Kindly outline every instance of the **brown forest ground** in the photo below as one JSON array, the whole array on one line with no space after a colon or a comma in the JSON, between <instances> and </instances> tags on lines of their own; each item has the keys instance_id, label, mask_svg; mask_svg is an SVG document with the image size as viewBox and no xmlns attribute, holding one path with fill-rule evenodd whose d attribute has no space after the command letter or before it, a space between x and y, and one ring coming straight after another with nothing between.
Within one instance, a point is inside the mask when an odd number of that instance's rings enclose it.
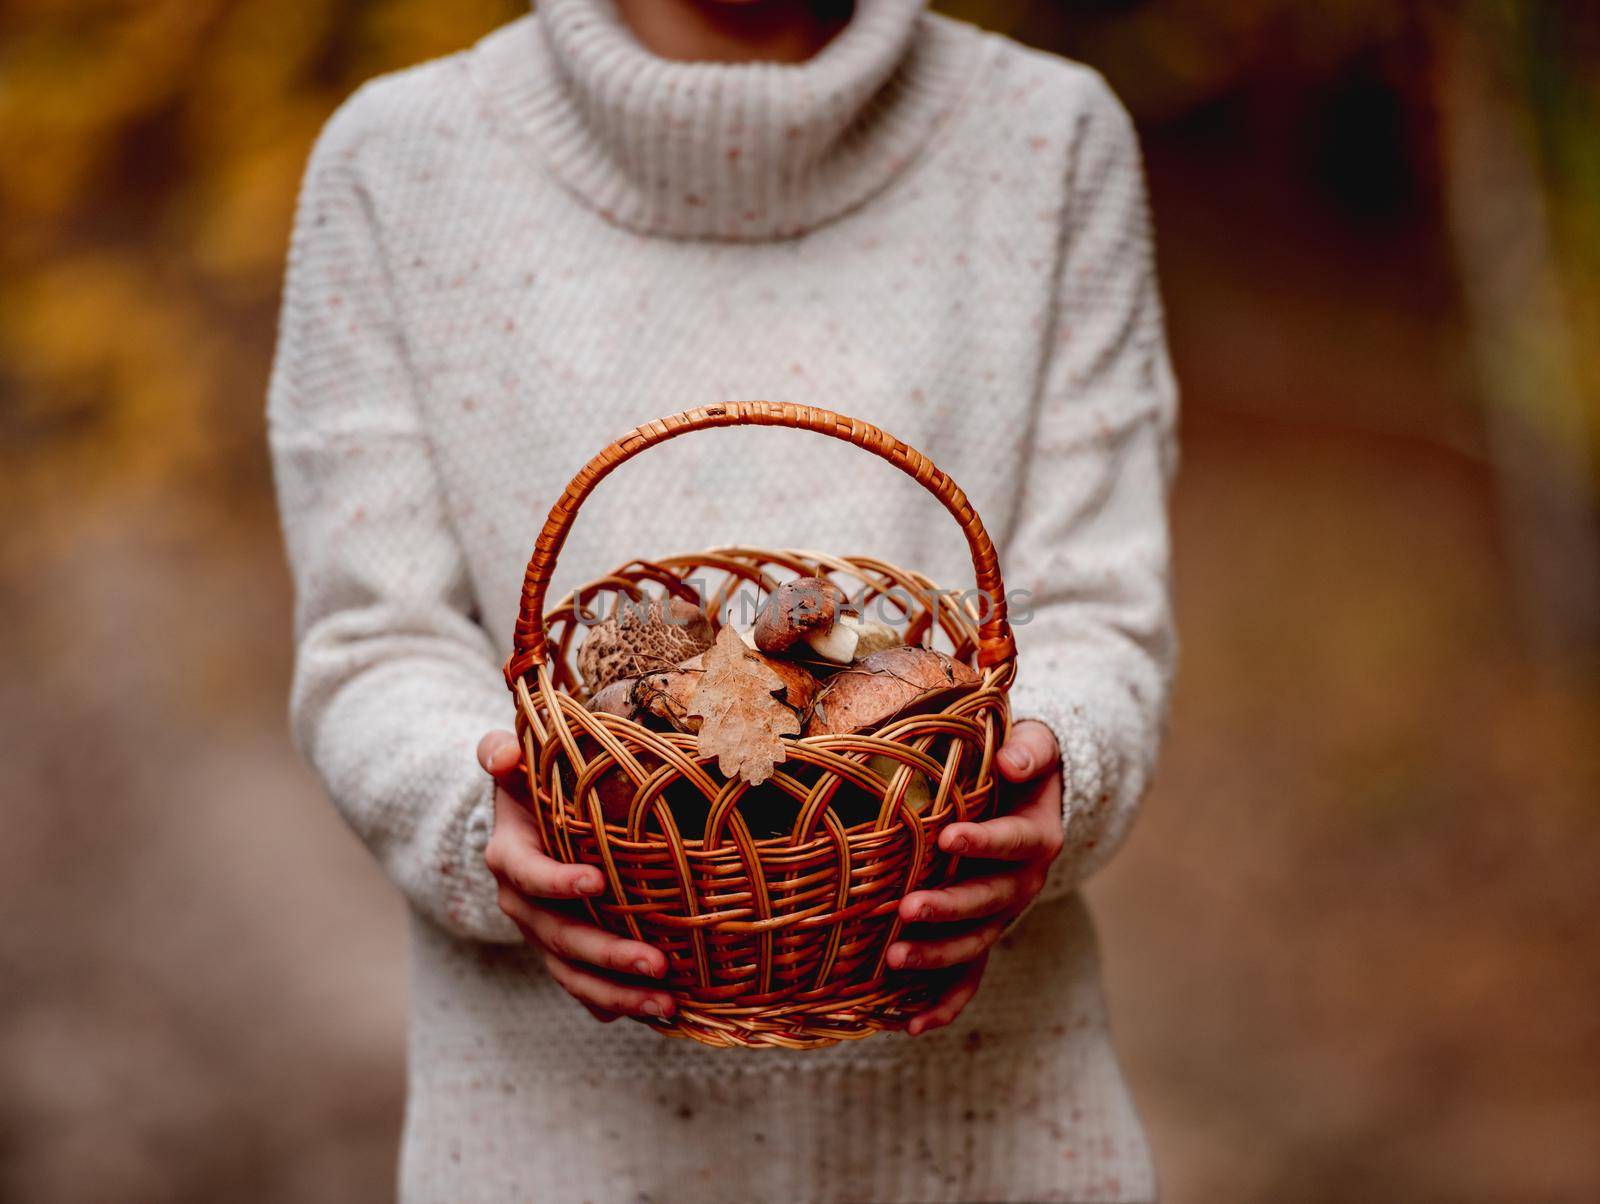
<instances>
[{"instance_id":1,"label":"brown forest ground","mask_svg":"<svg viewBox=\"0 0 1600 1204\"><path fill-rule=\"evenodd\" d=\"M1130 846L1090 889L1102 926L1119 1040L1173 1201L1575 1201L1600 1198L1600 951L1588 928L1600 905L1596 698L1535 669L1519 651L1490 475L1479 456L1438 249L1411 232L1355 231L1295 212L1220 161L1197 166L1178 143L1151 148L1177 359L1186 384L1185 467L1175 513L1184 665L1162 777ZM77 481L62 476L5 551L0 609L13 652L0 663L0 794L7 800L0 869L0 1200L331 1201L382 1199L390 1189L402 1095L403 955L400 907L293 757L283 727L289 597L258 448L219 507L163 485L84 506ZM264 371L265 336L230 412L248 430Z\"/></svg>"}]
</instances>

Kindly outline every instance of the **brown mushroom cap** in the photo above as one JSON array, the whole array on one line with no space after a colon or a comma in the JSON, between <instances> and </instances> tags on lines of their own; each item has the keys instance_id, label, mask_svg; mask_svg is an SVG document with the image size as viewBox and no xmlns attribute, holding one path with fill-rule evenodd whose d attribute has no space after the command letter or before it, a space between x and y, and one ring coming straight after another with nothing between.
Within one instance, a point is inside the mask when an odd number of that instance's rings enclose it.
<instances>
[{"instance_id":1,"label":"brown mushroom cap","mask_svg":"<svg viewBox=\"0 0 1600 1204\"><path fill-rule=\"evenodd\" d=\"M694 691L703 673L703 656L697 654L672 669L645 675L635 684L632 695L634 703L638 710L665 721L676 730L692 733L698 730L700 720L686 715Z\"/></svg>"},{"instance_id":2,"label":"brown mushroom cap","mask_svg":"<svg viewBox=\"0 0 1600 1204\"><path fill-rule=\"evenodd\" d=\"M601 803L602 815L607 822L618 825L626 825L631 812L632 802L636 790L635 783L620 766L613 766L596 779L595 788Z\"/></svg>"},{"instance_id":3,"label":"brown mushroom cap","mask_svg":"<svg viewBox=\"0 0 1600 1204\"><path fill-rule=\"evenodd\" d=\"M647 607L622 602L616 613L592 626L579 650L577 660L580 675L592 696L618 680L665 669L710 647L714 634L708 617L698 605L674 596L665 601L652 598Z\"/></svg>"},{"instance_id":4,"label":"brown mushroom cap","mask_svg":"<svg viewBox=\"0 0 1600 1204\"><path fill-rule=\"evenodd\" d=\"M635 789L633 781L619 765L612 765L597 777L592 786L600 802L603 818L609 823L621 825L627 822ZM557 774L570 801L581 802L575 798L577 776L575 766L563 757L557 764ZM600 753L599 745L589 736L580 734L577 738L579 751L586 761ZM618 713L606 707L596 707L591 699L590 709Z\"/></svg>"},{"instance_id":5,"label":"brown mushroom cap","mask_svg":"<svg viewBox=\"0 0 1600 1204\"><path fill-rule=\"evenodd\" d=\"M979 677L970 667L937 650L909 647L897 647L875 652L830 677L817 694L804 734L810 736L845 734L873 730L903 712L934 700L940 694L976 684Z\"/></svg>"},{"instance_id":6,"label":"brown mushroom cap","mask_svg":"<svg viewBox=\"0 0 1600 1204\"><path fill-rule=\"evenodd\" d=\"M763 657L764 663L783 680L785 688L784 702L792 709L802 714L810 708L819 687L817 679L802 666L791 662L775 658Z\"/></svg>"},{"instance_id":7,"label":"brown mushroom cap","mask_svg":"<svg viewBox=\"0 0 1600 1204\"><path fill-rule=\"evenodd\" d=\"M587 710L605 713L628 719L634 718L633 691L638 679L624 678L610 683L593 695L586 704Z\"/></svg>"},{"instance_id":8,"label":"brown mushroom cap","mask_svg":"<svg viewBox=\"0 0 1600 1204\"><path fill-rule=\"evenodd\" d=\"M830 630L837 619L844 597L842 591L830 581L816 577L803 577L778 585L757 616L752 632L756 647L760 652L777 653L785 651L808 634Z\"/></svg>"}]
</instances>

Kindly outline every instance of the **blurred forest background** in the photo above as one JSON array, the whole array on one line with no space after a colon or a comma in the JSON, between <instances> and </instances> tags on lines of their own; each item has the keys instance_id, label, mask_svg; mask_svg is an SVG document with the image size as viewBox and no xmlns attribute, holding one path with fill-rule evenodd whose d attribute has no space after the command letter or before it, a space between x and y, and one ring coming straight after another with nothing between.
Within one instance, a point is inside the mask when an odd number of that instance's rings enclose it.
<instances>
[{"instance_id":1,"label":"blurred forest background","mask_svg":"<svg viewBox=\"0 0 1600 1204\"><path fill-rule=\"evenodd\" d=\"M1130 847L1091 887L1105 936L1116 1029L1173 1201L1594 1201L1600 1189L1600 720L1596 508L1600 409L1600 6L1575 0L966 0L938 7L1098 66L1144 128L1176 364L1185 387L1185 464L1175 512L1184 668L1163 775ZM389 1194L401 1106L404 987L400 906L294 758L285 735L290 608L263 442L263 395L291 206L309 143L331 108L366 76L459 48L523 10L515 0L0 0L0 625L0 1165L3 1201L357 1201Z\"/></svg>"}]
</instances>

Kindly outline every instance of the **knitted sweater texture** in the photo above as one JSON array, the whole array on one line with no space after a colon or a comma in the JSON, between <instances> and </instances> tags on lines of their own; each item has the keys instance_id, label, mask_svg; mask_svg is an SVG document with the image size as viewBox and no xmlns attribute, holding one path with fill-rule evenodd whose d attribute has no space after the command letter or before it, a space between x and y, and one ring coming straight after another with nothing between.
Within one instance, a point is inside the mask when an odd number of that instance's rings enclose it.
<instances>
[{"instance_id":1,"label":"knitted sweater texture","mask_svg":"<svg viewBox=\"0 0 1600 1204\"><path fill-rule=\"evenodd\" d=\"M643 50L606 0L547 0L467 51L368 83L331 118L308 163L293 238L267 422L297 594L293 731L331 797L412 907L412 1025L400 1195L407 1201L687 1202L1148 1200L1155 1190L1144 1138L1109 1043L1091 925L1074 887L1120 843L1149 781L1172 669L1165 502L1174 462L1174 389L1165 351L1138 148L1127 116L1094 72L922 11L919 0L861 0L848 27L804 65L667 63ZM514 719L503 678L524 567L542 516L583 461L628 427L691 406L746 397L819 404L867 419L928 453L966 490L996 539L1009 588L1029 591L1014 628L1021 656L1013 713L1049 723L1063 747L1067 844L1046 892L995 951L980 995L953 1027L915 1040L895 1034L806 1053L714 1051L625 1022L603 1027L553 984L500 911L482 856L493 819L491 787L473 758L478 738ZM736 543L880 556L962 589L972 583L963 540L938 503L911 481L856 449L789 430L704 431L652 450L612 475L585 506L560 561L552 597L629 559Z\"/></svg>"}]
</instances>

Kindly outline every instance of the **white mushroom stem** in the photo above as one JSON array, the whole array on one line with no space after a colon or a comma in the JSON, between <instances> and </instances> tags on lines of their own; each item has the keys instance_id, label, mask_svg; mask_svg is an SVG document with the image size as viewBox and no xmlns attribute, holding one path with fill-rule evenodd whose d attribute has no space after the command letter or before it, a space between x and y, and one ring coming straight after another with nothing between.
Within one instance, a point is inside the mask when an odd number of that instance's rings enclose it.
<instances>
[{"instance_id":1,"label":"white mushroom stem","mask_svg":"<svg viewBox=\"0 0 1600 1204\"><path fill-rule=\"evenodd\" d=\"M899 633L889 626L848 613L841 613L833 625L825 631L816 632L804 637L804 641L819 657L840 664L846 664L883 649L898 646L902 643Z\"/></svg>"},{"instance_id":2,"label":"white mushroom stem","mask_svg":"<svg viewBox=\"0 0 1600 1204\"><path fill-rule=\"evenodd\" d=\"M848 664L853 660L860 637L859 621L849 615L841 615L830 627L805 635L802 640L820 657L833 663Z\"/></svg>"}]
</instances>

